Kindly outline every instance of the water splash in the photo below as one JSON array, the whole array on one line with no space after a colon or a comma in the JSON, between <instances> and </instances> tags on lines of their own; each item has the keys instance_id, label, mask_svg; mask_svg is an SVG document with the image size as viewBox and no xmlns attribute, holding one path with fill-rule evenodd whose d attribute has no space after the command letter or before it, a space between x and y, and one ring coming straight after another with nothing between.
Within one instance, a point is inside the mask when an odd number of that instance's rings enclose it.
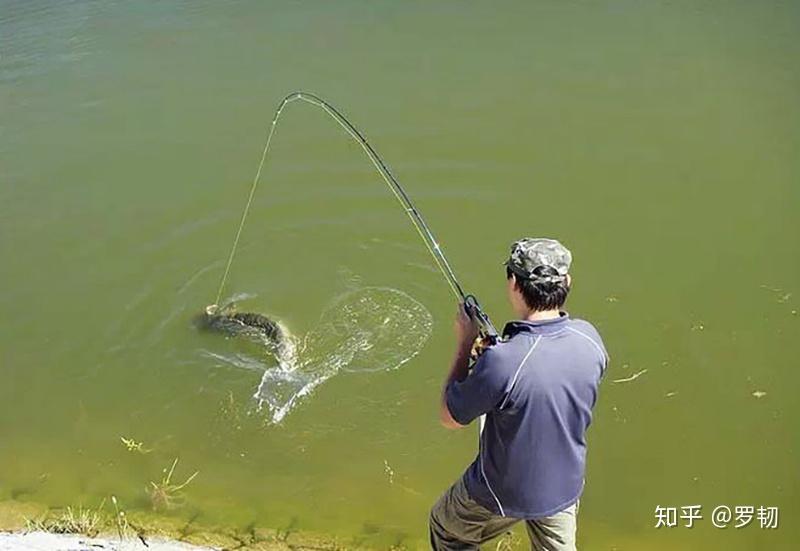
<instances>
[{"instance_id":1,"label":"water splash","mask_svg":"<svg viewBox=\"0 0 800 551\"><path fill-rule=\"evenodd\" d=\"M416 355L430 336L433 323L431 314L423 305L405 293L391 288L367 287L342 294L325 309L316 327L309 332L301 342L293 361L279 361L278 365L265 370L254 396L260 408L268 412L271 422L278 423L305 397L312 393L315 388L339 372L370 372L397 369Z\"/></svg>"},{"instance_id":2,"label":"water splash","mask_svg":"<svg viewBox=\"0 0 800 551\"><path fill-rule=\"evenodd\" d=\"M267 414L267 421L275 424L280 422L306 397L320 385L340 372L371 372L397 369L415 356L423 347L431 333L433 322L430 312L410 295L396 289L380 287L363 287L349 290L335 298L324 310L315 326L303 337L294 336L285 330L286 339L278 345L257 332L251 336L245 333L245 343L258 345L256 350L221 353L202 348L201 354L224 365L261 373L261 379L253 396L256 402L256 409ZM249 298L254 295L238 294L225 304Z\"/></svg>"}]
</instances>

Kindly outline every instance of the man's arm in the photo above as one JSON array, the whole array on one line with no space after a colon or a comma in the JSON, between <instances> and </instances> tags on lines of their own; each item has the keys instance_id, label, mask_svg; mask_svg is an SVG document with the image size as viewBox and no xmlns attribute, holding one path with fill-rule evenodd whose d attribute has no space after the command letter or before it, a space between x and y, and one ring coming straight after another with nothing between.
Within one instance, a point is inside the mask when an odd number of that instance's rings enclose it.
<instances>
[{"instance_id":1,"label":"man's arm","mask_svg":"<svg viewBox=\"0 0 800 551\"><path fill-rule=\"evenodd\" d=\"M456 349L449 373L444 383L440 403L440 421L443 426L449 429L457 429L465 426L456 421L449 410L447 403L447 387L454 381L463 381L468 375L471 350L478 333L478 328L474 321L467 315L463 304L460 304L456 315L455 328L457 344Z\"/></svg>"},{"instance_id":2,"label":"man's arm","mask_svg":"<svg viewBox=\"0 0 800 551\"><path fill-rule=\"evenodd\" d=\"M440 421L443 426L449 429L463 428L465 426L457 422L452 416L447 405L446 394L446 390L449 384L453 381L462 381L467 377L470 359L471 343L459 343L456 350L451 366L450 371L444 383L441 397L440 416Z\"/></svg>"}]
</instances>

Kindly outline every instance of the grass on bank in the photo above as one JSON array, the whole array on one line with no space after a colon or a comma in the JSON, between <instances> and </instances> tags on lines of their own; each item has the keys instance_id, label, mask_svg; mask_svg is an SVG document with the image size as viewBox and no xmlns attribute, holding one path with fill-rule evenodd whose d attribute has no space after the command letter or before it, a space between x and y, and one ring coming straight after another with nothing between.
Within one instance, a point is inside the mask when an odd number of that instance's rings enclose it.
<instances>
[{"instance_id":1,"label":"grass on bank","mask_svg":"<svg viewBox=\"0 0 800 551\"><path fill-rule=\"evenodd\" d=\"M199 520L199 513L189 518L173 516L143 509L134 511L123 510L121 504L111 496L112 508L106 502L95 508L80 506L49 509L40 503L0 500L0 531L30 531L98 537L108 540L131 541L139 540L143 545L142 549L153 546L154 541L177 541L189 544L227 550L280 551L304 550L327 551L354 551L374 549L370 546L332 536L301 531L292 527L278 528L259 527L254 524L243 527L206 524ZM396 546L395 550L408 549L404 546Z\"/></svg>"},{"instance_id":2,"label":"grass on bank","mask_svg":"<svg viewBox=\"0 0 800 551\"><path fill-rule=\"evenodd\" d=\"M97 509L86 509L81 506L74 508L70 506L62 511L51 512L41 517L34 519L26 519L26 529L30 531L41 531L60 534L81 534L93 537L99 534L104 518L102 511L105 499Z\"/></svg>"}]
</instances>

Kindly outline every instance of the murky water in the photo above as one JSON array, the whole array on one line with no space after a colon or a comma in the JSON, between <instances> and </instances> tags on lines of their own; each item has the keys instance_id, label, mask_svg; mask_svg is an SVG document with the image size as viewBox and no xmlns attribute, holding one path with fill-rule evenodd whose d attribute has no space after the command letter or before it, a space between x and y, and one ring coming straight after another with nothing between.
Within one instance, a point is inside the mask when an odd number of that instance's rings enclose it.
<instances>
[{"instance_id":1,"label":"murky water","mask_svg":"<svg viewBox=\"0 0 800 551\"><path fill-rule=\"evenodd\" d=\"M336 534L373 547L425 547L427 509L473 457L475 432L446 433L435 421L439 388L450 358L452 298L406 218L357 146L316 110L298 107L286 115L232 271L228 291L252 295L242 305L278 317L298 336L315 332L331 306L362 289L391 289L420 307L415 325L430 317L430 335L406 342L398 359L376 332L372 358L351 358L353 369L336 369L276 425L252 406L267 362L248 344L195 330L191 317L213 299L274 106L285 93L299 87L316 91L340 106L375 142L434 229L465 285L479 296L498 324L507 316L501 261L511 240L524 235L558 236L573 249L575 286L569 310L598 324L614 357L590 434L590 457L578 536L585 549L794 549L800 511L798 386L800 143L800 8L789 2L676 3L664 2L466 4L461 2L337 2L333 3L1 1L0 6L0 379L0 499L90 504L113 492L128 509L151 507L144 487L177 457L176 480L200 470L177 514L232 526L262 525ZM778 506L780 529L714 529L708 516L716 505ZM702 505L705 519L695 528L653 529L655 505ZM120 437L142 441L148 454L128 452Z\"/></svg>"}]
</instances>

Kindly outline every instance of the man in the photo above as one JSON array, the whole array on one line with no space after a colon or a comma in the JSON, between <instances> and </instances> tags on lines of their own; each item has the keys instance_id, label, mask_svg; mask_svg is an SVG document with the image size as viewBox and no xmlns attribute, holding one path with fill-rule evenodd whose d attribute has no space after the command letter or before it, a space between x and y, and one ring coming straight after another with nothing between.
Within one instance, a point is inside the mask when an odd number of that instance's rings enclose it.
<instances>
[{"instance_id":1,"label":"man","mask_svg":"<svg viewBox=\"0 0 800 551\"><path fill-rule=\"evenodd\" d=\"M478 549L480 545L506 531L519 520L525 521L533 550L575 551L578 503L584 484L587 428L608 357L599 334L589 322L570 318L562 309L571 287L570 265L573 255L556 240L527 238L513 243L506 265L508 299L519 320L507 323L501 342L485 350L470 369L470 353L478 333L475 324L460 307L456 322L457 348L450 373L445 383L441 406L441 422L448 428L460 428L485 414L485 424L481 434L478 455L460 479L435 504L430 515L430 540L434 550Z\"/></svg>"}]
</instances>

